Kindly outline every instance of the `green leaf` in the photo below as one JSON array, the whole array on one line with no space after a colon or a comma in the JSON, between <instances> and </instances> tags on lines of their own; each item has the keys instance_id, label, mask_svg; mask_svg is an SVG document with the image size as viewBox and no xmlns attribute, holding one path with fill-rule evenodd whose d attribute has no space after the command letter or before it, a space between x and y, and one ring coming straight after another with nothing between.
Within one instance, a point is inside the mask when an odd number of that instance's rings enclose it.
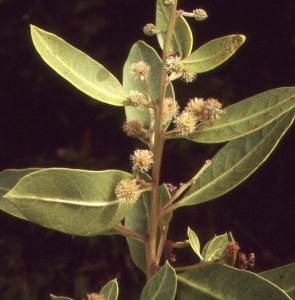
<instances>
[{"instance_id":1,"label":"green leaf","mask_svg":"<svg viewBox=\"0 0 295 300\"><path fill-rule=\"evenodd\" d=\"M74 235L88 236L102 233L114 227L124 218L133 205L133 203L119 202L114 194L114 190L118 182L124 179L131 179L132 175L122 171L111 170L103 171L91 171L57 168L42 170L26 175L17 183L15 187L4 196L14 204L29 221L63 232Z\"/></svg>"},{"instance_id":2,"label":"green leaf","mask_svg":"<svg viewBox=\"0 0 295 300\"><path fill-rule=\"evenodd\" d=\"M55 296L51 294L50 293L51 300L73 300L73 299L61 296Z\"/></svg>"},{"instance_id":3,"label":"green leaf","mask_svg":"<svg viewBox=\"0 0 295 300\"><path fill-rule=\"evenodd\" d=\"M177 51L181 57L185 58L190 55L192 49L193 39L192 33L190 28L187 22L182 16L178 16L175 25L171 41L171 51ZM156 19L156 27L158 30L162 30L166 31L168 27L169 19L170 19L171 7L164 6L161 0L157 0ZM163 37L161 34L157 34L158 41L161 48L163 49Z\"/></svg>"},{"instance_id":4,"label":"green leaf","mask_svg":"<svg viewBox=\"0 0 295 300\"><path fill-rule=\"evenodd\" d=\"M275 285L256 274L248 271L241 270L221 264L209 263L204 263L197 267L196 269L177 275L178 284L177 291L177 296L179 300L189 300L194 299L211 300L215 299L222 300L242 300L265 299L287 300L291 299L287 294Z\"/></svg>"},{"instance_id":5,"label":"green leaf","mask_svg":"<svg viewBox=\"0 0 295 300\"><path fill-rule=\"evenodd\" d=\"M207 43L199 48L186 58L181 61L183 65L184 69L194 72L199 73L206 72L217 67L233 55L237 50L245 41L246 37L243 35L235 34L237 35L230 35L215 39Z\"/></svg>"},{"instance_id":6,"label":"green leaf","mask_svg":"<svg viewBox=\"0 0 295 300\"><path fill-rule=\"evenodd\" d=\"M148 234L149 226L150 199L151 195L151 191L147 191L142 193L137 201L133 207L126 216L125 219L124 226L140 234L144 235ZM131 238L127 238L127 242L129 247L131 257L134 264L138 267L145 273L146 267L146 262L145 245L138 241Z\"/></svg>"},{"instance_id":7,"label":"green leaf","mask_svg":"<svg viewBox=\"0 0 295 300\"><path fill-rule=\"evenodd\" d=\"M259 273L259 277L260 276L266 279L274 284L283 290L293 299L295 299L295 280L294 282L295 274L295 264L293 263L288 265L271 270L264 272Z\"/></svg>"},{"instance_id":8,"label":"green leaf","mask_svg":"<svg viewBox=\"0 0 295 300\"><path fill-rule=\"evenodd\" d=\"M219 259L223 256L228 239L227 233L225 233L225 234L217 236L216 236L207 243L204 248L202 252L202 257L208 261L214 261Z\"/></svg>"},{"instance_id":9,"label":"green leaf","mask_svg":"<svg viewBox=\"0 0 295 300\"><path fill-rule=\"evenodd\" d=\"M119 291L118 284L116 279L110 281L100 290L99 294L104 296L106 300L116 300L118 299L118 295Z\"/></svg>"},{"instance_id":10,"label":"green leaf","mask_svg":"<svg viewBox=\"0 0 295 300\"><path fill-rule=\"evenodd\" d=\"M295 107L295 87L283 87L264 92L229 106L225 108L226 114L222 114L220 118L214 122L214 126L205 126L194 133L187 136L187 139L203 143L217 143L235 139L255 131L265 126Z\"/></svg>"},{"instance_id":11,"label":"green leaf","mask_svg":"<svg viewBox=\"0 0 295 300\"><path fill-rule=\"evenodd\" d=\"M14 216L22 219L27 220L27 219L18 208L9 201L3 197L7 192L13 188L20 179L26 175L36 171L41 170L40 168L30 168L28 169L24 169L20 170L12 169L5 170L0 173L0 209Z\"/></svg>"},{"instance_id":12,"label":"green leaf","mask_svg":"<svg viewBox=\"0 0 295 300\"><path fill-rule=\"evenodd\" d=\"M129 73L130 69L130 65L137 62L141 60L147 63L151 68L151 74L147 78L147 82L153 96L157 100L159 96L161 67L162 65L160 58L154 49L142 41L139 41L133 45L124 66L123 73L123 86L126 91L136 90L147 96L147 93L143 84L140 80L136 81L130 77ZM134 107L126 106L125 109L127 120L131 120L138 119L143 125L148 127L150 124L150 114L148 108L140 107ZM166 97L175 98L172 84L171 83L167 86Z\"/></svg>"},{"instance_id":13,"label":"green leaf","mask_svg":"<svg viewBox=\"0 0 295 300\"><path fill-rule=\"evenodd\" d=\"M164 184L159 187L159 207L163 207L171 198L171 195L168 188L167 188L166 184ZM163 226L167 225L170 221L171 221L173 212L171 211L166 214L160 217L159 223Z\"/></svg>"},{"instance_id":14,"label":"green leaf","mask_svg":"<svg viewBox=\"0 0 295 300\"><path fill-rule=\"evenodd\" d=\"M141 193L139 198L135 204L126 216L124 226L134 231L143 235L148 235L149 225L150 204L151 198L151 192L149 191ZM144 244L138 241L131 238L127 238L127 242L129 247L131 257L136 266L140 268L144 273L146 269L146 257L145 248ZM171 197L167 195L167 188L165 185L161 185L159 189L159 205L166 203L166 199ZM170 220L170 215L164 215L162 221L165 223ZM145 177L141 176L143 180L149 181L149 177L145 174Z\"/></svg>"},{"instance_id":15,"label":"green leaf","mask_svg":"<svg viewBox=\"0 0 295 300\"><path fill-rule=\"evenodd\" d=\"M204 202L214 199L218 197L232 189L243 181L255 171L267 158L277 145L279 141L291 125L294 119L294 111L290 111L283 116L257 131L245 136L227 143L214 157L211 164L189 189L182 200L177 206L182 206L198 204Z\"/></svg>"},{"instance_id":16,"label":"green leaf","mask_svg":"<svg viewBox=\"0 0 295 300\"><path fill-rule=\"evenodd\" d=\"M110 104L118 106L123 106L127 95L121 84L119 82L107 69L81 51L75 48L54 34L47 32L35 26L31 25L31 33L34 45L41 56L48 65L53 68L56 72L67 80L73 85L84 93L97 100Z\"/></svg>"},{"instance_id":17,"label":"green leaf","mask_svg":"<svg viewBox=\"0 0 295 300\"><path fill-rule=\"evenodd\" d=\"M160 270L160 271L155 274L147 283L144 288L141 295L140 300L164 300L162 299L169 300L173 300L175 296L176 290L176 274L174 269L170 266L167 261Z\"/></svg>"},{"instance_id":18,"label":"green leaf","mask_svg":"<svg viewBox=\"0 0 295 300\"><path fill-rule=\"evenodd\" d=\"M200 243L198 238L195 232L188 227L188 235L190 243L191 246L194 251L199 257L202 261L203 258L200 252Z\"/></svg>"}]
</instances>

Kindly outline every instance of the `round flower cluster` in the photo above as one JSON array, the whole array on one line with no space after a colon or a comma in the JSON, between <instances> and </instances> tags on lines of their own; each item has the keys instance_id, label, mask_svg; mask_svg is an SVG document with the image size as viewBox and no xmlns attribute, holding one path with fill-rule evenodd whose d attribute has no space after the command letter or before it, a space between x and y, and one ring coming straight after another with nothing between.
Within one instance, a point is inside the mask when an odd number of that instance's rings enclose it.
<instances>
[{"instance_id":1,"label":"round flower cluster","mask_svg":"<svg viewBox=\"0 0 295 300\"><path fill-rule=\"evenodd\" d=\"M151 69L149 65L145 62L141 60L139 61L131 64L129 73L132 78L136 81L139 79L143 80L144 79L148 77L151 72Z\"/></svg>"},{"instance_id":2,"label":"round flower cluster","mask_svg":"<svg viewBox=\"0 0 295 300\"><path fill-rule=\"evenodd\" d=\"M126 120L123 125L123 131L126 132L127 135L131 137L135 137L137 138L144 135L146 131L143 127L143 125L138 119L135 119L131 120Z\"/></svg>"},{"instance_id":3,"label":"round flower cluster","mask_svg":"<svg viewBox=\"0 0 295 300\"><path fill-rule=\"evenodd\" d=\"M153 163L153 154L151 151L147 150L137 149L139 150L134 151L134 154L130 156L130 158L132 162L132 169L134 170L138 170L139 168L142 172L146 172L152 167Z\"/></svg>"},{"instance_id":4,"label":"round flower cluster","mask_svg":"<svg viewBox=\"0 0 295 300\"><path fill-rule=\"evenodd\" d=\"M117 185L115 189L115 192L117 199L122 201L123 202L127 202L132 203L136 201L139 195L139 194L138 190L139 186L136 181L136 179L122 179Z\"/></svg>"},{"instance_id":5,"label":"round flower cluster","mask_svg":"<svg viewBox=\"0 0 295 300\"><path fill-rule=\"evenodd\" d=\"M190 100L185 109L179 114L174 117L174 121L176 131L182 135L186 135L190 133L194 132L199 124L204 124L209 123L211 126L215 120L219 118L219 114L226 113L221 109L222 105L217 99L210 98L204 101L202 98L195 98Z\"/></svg>"},{"instance_id":6,"label":"round flower cluster","mask_svg":"<svg viewBox=\"0 0 295 300\"><path fill-rule=\"evenodd\" d=\"M129 104L130 106L137 107L144 106L147 102L147 100L145 96L141 93L137 91L132 90L129 93L128 97L127 95L127 105Z\"/></svg>"},{"instance_id":7,"label":"round flower cluster","mask_svg":"<svg viewBox=\"0 0 295 300\"><path fill-rule=\"evenodd\" d=\"M219 118L219 114L222 114L226 112L221 109L222 105L217 99L211 98L204 100L201 98L195 98L190 100L190 101L185 109L185 110L190 112L194 114L197 119L198 122L202 122L207 121L212 124L213 124L215 120Z\"/></svg>"},{"instance_id":8,"label":"round flower cluster","mask_svg":"<svg viewBox=\"0 0 295 300\"><path fill-rule=\"evenodd\" d=\"M164 102L163 111L163 125L167 125L171 120L178 112L179 108L179 106L177 102L171 98L165 98Z\"/></svg>"}]
</instances>

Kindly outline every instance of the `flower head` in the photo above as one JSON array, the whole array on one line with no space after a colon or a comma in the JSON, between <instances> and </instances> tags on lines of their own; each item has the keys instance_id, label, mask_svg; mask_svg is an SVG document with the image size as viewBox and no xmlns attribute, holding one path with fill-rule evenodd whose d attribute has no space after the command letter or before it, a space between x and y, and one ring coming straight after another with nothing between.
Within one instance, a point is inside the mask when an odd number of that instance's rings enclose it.
<instances>
[{"instance_id":1,"label":"flower head","mask_svg":"<svg viewBox=\"0 0 295 300\"><path fill-rule=\"evenodd\" d=\"M132 169L134 170L138 170L139 168L142 172L146 172L152 167L153 161L153 154L151 151L147 150L137 149L139 150L134 151L134 154L130 156L133 166Z\"/></svg>"},{"instance_id":2,"label":"flower head","mask_svg":"<svg viewBox=\"0 0 295 300\"><path fill-rule=\"evenodd\" d=\"M132 63L130 66L130 70L129 72L131 77L136 81L140 78L142 80L147 77L148 77L151 72L150 69L151 69L149 65L145 62L141 60L135 63Z\"/></svg>"},{"instance_id":3,"label":"flower head","mask_svg":"<svg viewBox=\"0 0 295 300\"><path fill-rule=\"evenodd\" d=\"M164 102L163 113L163 125L167 125L171 120L178 112L179 108L179 106L177 102L171 98L165 98Z\"/></svg>"},{"instance_id":4,"label":"flower head","mask_svg":"<svg viewBox=\"0 0 295 300\"><path fill-rule=\"evenodd\" d=\"M207 121L212 124L213 124L215 120L219 118L219 114L226 113L221 109L222 105L217 99L210 98L206 100L203 100L203 98L193 98L195 99L190 99L190 101L185 109L186 111L190 112L196 117L198 121L203 121L201 122Z\"/></svg>"},{"instance_id":5,"label":"flower head","mask_svg":"<svg viewBox=\"0 0 295 300\"><path fill-rule=\"evenodd\" d=\"M183 71L183 66L181 62L179 61L181 60L180 56L176 55L169 55L166 60L166 64L165 69L166 69L168 73L179 73Z\"/></svg>"},{"instance_id":6,"label":"flower head","mask_svg":"<svg viewBox=\"0 0 295 300\"><path fill-rule=\"evenodd\" d=\"M137 91L131 90L129 93L128 97L127 95L127 104L132 105L130 106L137 107L144 106L147 101L146 97L141 93Z\"/></svg>"},{"instance_id":7,"label":"flower head","mask_svg":"<svg viewBox=\"0 0 295 300\"><path fill-rule=\"evenodd\" d=\"M123 131L127 133L128 136L133 137L137 137L137 138L143 135L146 130L143 128L143 124L137 119L132 119L134 120L126 120L124 123L123 127Z\"/></svg>"},{"instance_id":8,"label":"flower head","mask_svg":"<svg viewBox=\"0 0 295 300\"><path fill-rule=\"evenodd\" d=\"M185 70L183 73L182 77L181 79L187 83L189 82L193 82L196 78L197 77L197 73Z\"/></svg>"},{"instance_id":9,"label":"flower head","mask_svg":"<svg viewBox=\"0 0 295 300\"><path fill-rule=\"evenodd\" d=\"M127 202L132 203L136 201L138 197L139 192L138 191L139 186L136 181L136 179L122 179L117 185L115 189L115 192L117 199L122 201L123 202Z\"/></svg>"},{"instance_id":10,"label":"flower head","mask_svg":"<svg viewBox=\"0 0 295 300\"><path fill-rule=\"evenodd\" d=\"M196 117L190 112L185 110L183 111L175 117L173 122L175 123L176 131L185 136L190 133L194 132L196 129L196 124L197 120Z\"/></svg>"}]
</instances>

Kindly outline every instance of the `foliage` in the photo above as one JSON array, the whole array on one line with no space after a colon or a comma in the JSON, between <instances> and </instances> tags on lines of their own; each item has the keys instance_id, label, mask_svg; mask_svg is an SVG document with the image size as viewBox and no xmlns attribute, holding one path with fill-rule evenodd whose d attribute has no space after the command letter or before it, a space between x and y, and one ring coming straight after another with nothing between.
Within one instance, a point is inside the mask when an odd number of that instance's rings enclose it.
<instances>
[{"instance_id":1,"label":"foliage","mask_svg":"<svg viewBox=\"0 0 295 300\"><path fill-rule=\"evenodd\" d=\"M189 299L193 298L212 299L251 299L255 297L266 299L270 295L280 299L291 299L294 293L294 283L287 279L283 281L279 278L288 277L294 270L294 264L277 270L256 274L244 270L254 264L255 258L253 253L248 259L241 252L231 233L216 236L201 249L197 234L188 227L188 240L174 242L167 240L168 228L173 212L180 207L195 205L217 198L242 182L256 170L269 156L294 120L295 87L277 88L254 96L224 108L217 99L194 98L190 100L184 110L180 112L175 96L172 82L180 78L189 83L195 79L196 75L214 69L231 57L245 41L245 35L235 34L214 39L192 52L193 40L191 30L184 17L191 15L196 18L200 10L189 13L177 9L177 1L158 0L156 6L156 26L147 23L143 31L150 35L157 34L160 47L163 51L161 58L154 49L141 40L132 46L123 69L123 80L122 84L103 66L56 35L31 25L31 35L36 49L47 64L79 90L98 101L115 106L124 106L126 118L123 128L127 135L140 139L148 150L136 150L131 157L132 174L117 170L91 171L63 168L8 170L0 173L1 209L12 215L67 234L83 236L119 234L126 237L133 262L146 274L146 284L139 299ZM183 138L193 142L210 144L229 141L211 160L207 160L199 171L188 181L178 188L160 182L160 170L165 140ZM189 245L193 248L199 263L181 267L173 267L174 259L173 248L181 248ZM118 299L118 282L114 280L106 284L98 294L87 294L88 299ZM71 299L52 295L50 299ZM235 262L243 271L234 267ZM145 174L151 169L151 176Z\"/></svg>"}]
</instances>

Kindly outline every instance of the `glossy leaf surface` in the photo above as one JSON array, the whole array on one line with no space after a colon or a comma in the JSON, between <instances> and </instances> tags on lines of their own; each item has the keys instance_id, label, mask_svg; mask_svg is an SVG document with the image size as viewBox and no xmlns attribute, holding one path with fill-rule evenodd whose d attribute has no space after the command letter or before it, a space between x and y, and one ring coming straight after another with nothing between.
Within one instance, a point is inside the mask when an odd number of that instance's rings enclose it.
<instances>
[{"instance_id":1,"label":"glossy leaf surface","mask_svg":"<svg viewBox=\"0 0 295 300\"><path fill-rule=\"evenodd\" d=\"M75 48L56 35L45 31L35 26L31 25L31 33L34 45L39 53L46 63L56 71L60 75L81 91L94 99L110 104L118 106L123 106L126 99L126 93L122 86L116 78L103 66L91 58L81 51Z\"/></svg>"},{"instance_id":2,"label":"glossy leaf surface","mask_svg":"<svg viewBox=\"0 0 295 300\"><path fill-rule=\"evenodd\" d=\"M14 216L22 219L27 220L27 219L22 213L19 209L17 209L15 205L13 205L10 201L3 197L6 193L14 187L20 179L26 175L36 171L41 170L38 168L31 168L27 169L24 169L20 170L12 169L4 170L4 171L0 173L0 209Z\"/></svg>"},{"instance_id":3,"label":"glossy leaf surface","mask_svg":"<svg viewBox=\"0 0 295 300\"><path fill-rule=\"evenodd\" d=\"M295 87L284 87L264 92L229 106L225 108L226 114L222 114L220 118L214 122L214 126L205 126L194 133L187 136L187 138L196 142L207 143L216 143L228 141L245 135L255 131L263 127L295 107Z\"/></svg>"},{"instance_id":4,"label":"glossy leaf surface","mask_svg":"<svg viewBox=\"0 0 295 300\"><path fill-rule=\"evenodd\" d=\"M244 300L263 299L290 300L291 298L283 291L275 285L254 273L247 271L241 270L221 264L204 263L195 269L181 274L177 275L178 284L177 289L177 296L179 300L188 300L193 299L212 300L216 299L221 300Z\"/></svg>"},{"instance_id":5,"label":"glossy leaf surface","mask_svg":"<svg viewBox=\"0 0 295 300\"><path fill-rule=\"evenodd\" d=\"M66 233L74 235L88 236L102 233L112 228L120 222L126 215L133 205L125 202L118 202L114 193L114 190L118 182L123 179L131 179L133 175L120 171L113 170L103 171L89 171L81 170L52 168L39 171L24 176L13 189L4 196L18 208L29 221Z\"/></svg>"},{"instance_id":6,"label":"glossy leaf surface","mask_svg":"<svg viewBox=\"0 0 295 300\"><path fill-rule=\"evenodd\" d=\"M170 266L167 261L160 270L148 281L143 290L141 295L140 300L164 300L162 299L169 300L173 300L175 296L176 290L176 274L174 269Z\"/></svg>"},{"instance_id":7,"label":"glossy leaf surface","mask_svg":"<svg viewBox=\"0 0 295 300\"><path fill-rule=\"evenodd\" d=\"M115 280L110 281L100 290L99 294L104 296L106 300L116 300L118 299L119 289L118 284L116 279L113 279Z\"/></svg>"},{"instance_id":8,"label":"glossy leaf surface","mask_svg":"<svg viewBox=\"0 0 295 300\"><path fill-rule=\"evenodd\" d=\"M171 41L171 51L176 51L181 57L185 58L190 55L192 49L193 39L192 33L190 28L184 17L181 16L177 17ZM168 23L170 18L171 7L164 6L161 0L157 0L156 19L156 29L166 31L168 27ZM163 37L161 34L157 34L158 42L163 50Z\"/></svg>"},{"instance_id":9,"label":"glossy leaf surface","mask_svg":"<svg viewBox=\"0 0 295 300\"><path fill-rule=\"evenodd\" d=\"M268 280L279 287L283 290L293 299L295 299L295 279L294 281L295 275L295 265L294 263L281 267L277 268L264 272L259 273L260 276Z\"/></svg>"},{"instance_id":10,"label":"glossy leaf surface","mask_svg":"<svg viewBox=\"0 0 295 300\"><path fill-rule=\"evenodd\" d=\"M143 84L140 80L135 81L130 75L130 65L139 61L143 61L150 65L151 69L151 74L147 77L147 81L150 90L155 100L157 100L159 96L161 67L162 65L160 58L154 49L142 41L139 41L133 45L130 51L126 62L124 66L123 73L123 85L124 89L128 92L135 90L140 92L148 97L146 90ZM148 108L140 107L133 108L135 107L126 106L125 109L127 119L130 120L136 119L140 120L143 125L148 126L150 125L150 114ZM174 99L174 93L173 88L171 82L167 87L166 96Z\"/></svg>"},{"instance_id":11,"label":"glossy leaf surface","mask_svg":"<svg viewBox=\"0 0 295 300\"><path fill-rule=\"evenodd\" d=\"M181 61L183 65L184 69L194 72L199 73L206 72L217 67L233 55L244 42L246 38L245 36L236 34L238 35L231 35L215 39L205 44L192 53L188 57Z\"/></svg>"},{"instance_id":12,"label":"glossy leaf surface","mask_svg":"<svg viewBox=\"0 0 295 300\"><path fill-rule=\"evenodd\" d=\"M287 130L291 125L294 119L294 111L290 111L270 124L248 135L232 141L228 142L214 157L211 164L189 189L179 206L192 205L197 204L214 199L229 191L239 184L257 169L271 153Z\"/></svg>"}]
</instances>

